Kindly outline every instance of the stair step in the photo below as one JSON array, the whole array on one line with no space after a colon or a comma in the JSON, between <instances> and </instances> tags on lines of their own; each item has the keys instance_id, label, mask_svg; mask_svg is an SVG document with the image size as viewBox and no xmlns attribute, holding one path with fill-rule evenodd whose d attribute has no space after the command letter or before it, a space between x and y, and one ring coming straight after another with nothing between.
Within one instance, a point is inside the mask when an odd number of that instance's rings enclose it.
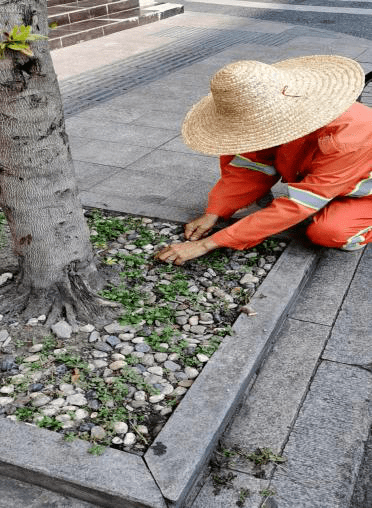
<instances>
[{"instance_id":1,"label":"stair step","mask_svg":"<svg viewBox=\"0 0 372 508\"><path fill-rule=\"evenodd\" d=\"M98 17L116 12L139 8L139 0L121 0L110 2L106 0L101 1L91 0L83 0L78 2L70 2L62 5L48 6L48 19L49 23L55 22L60 26Z\"/></svg>"},{"instance_id":2,"label":"stair step","mask_svg":"<svg viewBox=\"0 0 372 508\"><path fill-rule=\"evenodd\" d=\"M80 21L60 25L55 29L49 30L49 46L50 50L58 49L111 34L119 31L164 19L177 14L181 14L184 10L183 4L161 3L142 8L135 8L116 11L120 4L125 4L128 2L123 1L107 3L111 12L107 12L102 15L86 18ZM53 22L53 18L49 18L49 22ZM69 2L71 5L77 4ZM79 2L80 6L84 2ZM92 7L87 8L92 10ZM74 12L71 9L70 13Z\"/></svg>"}]
</instances>

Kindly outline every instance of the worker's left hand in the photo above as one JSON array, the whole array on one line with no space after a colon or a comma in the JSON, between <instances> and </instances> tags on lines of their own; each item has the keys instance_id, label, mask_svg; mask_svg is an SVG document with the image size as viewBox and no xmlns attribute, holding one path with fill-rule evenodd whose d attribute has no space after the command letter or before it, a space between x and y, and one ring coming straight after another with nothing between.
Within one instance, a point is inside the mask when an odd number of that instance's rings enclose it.
<instances>
[{"instance_id":1,"label":"worker's left hand","mask_svg":"<svg viewBox=\"0 0 372 508\"><path fill-rule=\"evenodd\" d=\"M155 259L156 259L177 265L183 265L187 261L203 255L219 247L214 241L208 238L197 241L188 241L169 245L155 255Z\"/></svg>"}]
</instances>

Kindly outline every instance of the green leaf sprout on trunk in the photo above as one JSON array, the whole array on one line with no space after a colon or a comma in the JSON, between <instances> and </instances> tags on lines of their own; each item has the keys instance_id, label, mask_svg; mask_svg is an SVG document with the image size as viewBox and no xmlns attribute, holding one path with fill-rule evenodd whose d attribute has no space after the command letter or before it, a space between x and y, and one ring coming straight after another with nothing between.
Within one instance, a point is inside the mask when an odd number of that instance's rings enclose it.
<instances>
[{"instance_id":1,"label":"green leaf sprout on trunk","mask_svg":"<svg viewBox=\"0 0 372 508\"><path fill-rule=\"evenodd\" d=\"M36 41L34 40L48 39L48 37L31 33L32 27L30 26L20 25L22 26L15 25L10 32L3 32L4 37L5 35L6 40L0 42L0 59L3 59L5 50L8 49L20 52L28 56L33 56L33 53L30 47L29 42Z\"/></svg>"}]
</instances>

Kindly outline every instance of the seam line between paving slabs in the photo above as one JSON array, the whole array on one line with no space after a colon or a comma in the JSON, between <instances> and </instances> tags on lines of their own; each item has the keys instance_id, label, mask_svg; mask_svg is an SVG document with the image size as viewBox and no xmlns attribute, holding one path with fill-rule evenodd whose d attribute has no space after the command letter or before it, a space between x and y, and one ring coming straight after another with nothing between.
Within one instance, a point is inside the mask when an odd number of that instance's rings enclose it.
<instances>
[{"instance_id":1,"label":"seam line between paving slabs","mask_svg":"<svg viewBox=\"0 0 372 508\"><path fill-rule=\"evenodd\" d=\"M361 369L371 373L371 370L361 366L361 365L350 364L333 360L325 359L322 357L332 334L333 329L343 305L344 302L348 294L358 268L361 262L364 252L363 251L350 278L350 281L346 288L341 302L340 303L331 326L319 323L315 323L310 321L306 321L317 325L324 326L329 328L329 332L312 373L305 391L298 406L298 408L290 426L289 425L287 436L281 448L281 452L282 454L289 440L291 433L292 433L298 418L300 412L303 406L311 387L313 381L318 371L321 364L328 361L336 364L354 367L358 367ZM276 464L270 475L270 485L278 468ZM315 272L322 258L319 256L317 264L314 271ZM299 321L304 321L288 316L287 319ZM306 483L302 485L306 487ZM296 483L303 484L297 481Z\"/></svg>"}]
</instances>

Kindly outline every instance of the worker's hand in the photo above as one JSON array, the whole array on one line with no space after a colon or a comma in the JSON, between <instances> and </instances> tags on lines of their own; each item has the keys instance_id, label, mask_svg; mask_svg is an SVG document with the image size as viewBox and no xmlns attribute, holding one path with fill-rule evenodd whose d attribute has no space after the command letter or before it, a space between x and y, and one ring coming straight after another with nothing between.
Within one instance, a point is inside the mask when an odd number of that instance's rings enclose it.
<instances>
[{"instance_id":1,"label":"worker's hand","mask_svg":"<svg viewBox=\"0 0 372 508\"><path fill-rule=\"evenodd\" d=\"M187 240L198 240L201 238L206 236L216 223L218 219L218 215L212 214L204 214L204 215L192 221L185 226L185 231L184 235Z\"/></svg>"},{"instance_id":2,"label":"worker's hand","mask_svg":"<svg viewBox=\"0 0 372 508\"><path fill-rule=\"evenodd\" d=\"M156 259L177 265L183 265L187 261L203 255L210 251L220 247L210 238L206 238L199 241L178 243L169 245L155 255L155 259Z\"/></svg>"}]
</instances>

